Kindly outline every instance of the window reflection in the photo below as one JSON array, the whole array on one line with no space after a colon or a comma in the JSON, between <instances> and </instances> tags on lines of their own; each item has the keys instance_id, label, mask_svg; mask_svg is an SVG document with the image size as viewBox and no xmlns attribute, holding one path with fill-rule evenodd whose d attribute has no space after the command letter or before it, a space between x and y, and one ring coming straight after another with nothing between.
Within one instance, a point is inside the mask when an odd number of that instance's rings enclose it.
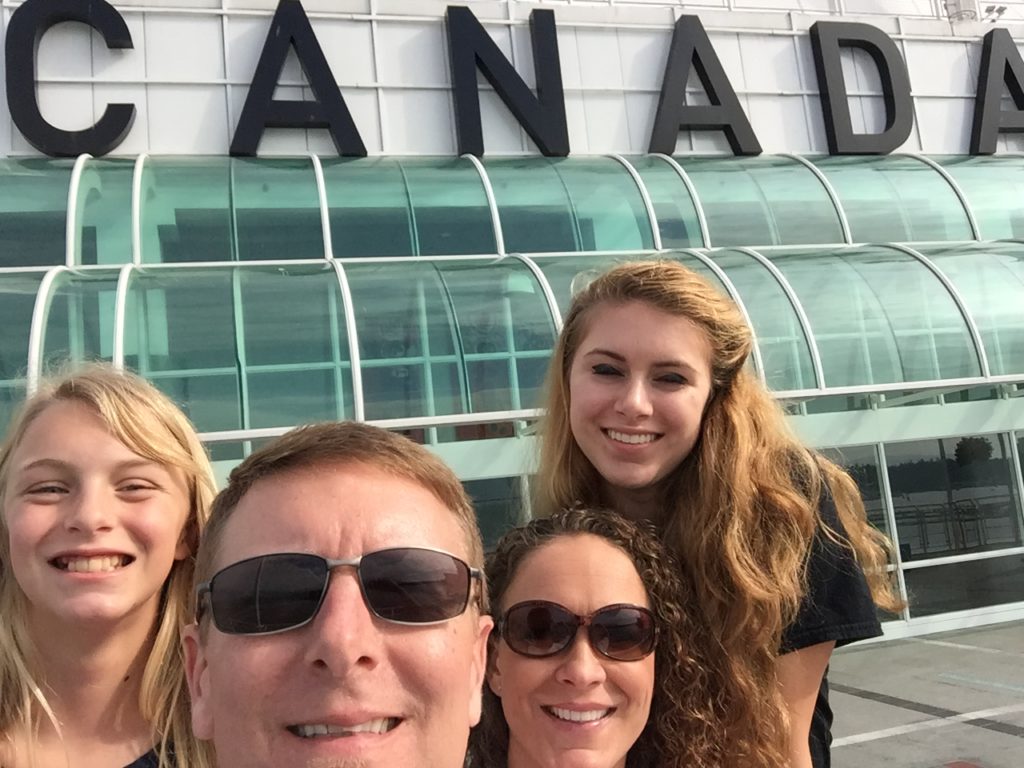
<instances>
[{"instance_id":1,"label":"window reflection","mask_svg":"<svg viewBox=\"0 0 1024 768\"><path fill-rule=\"evenodd\" d=\"M825 448L821 452L828 458L843 467L851 476L857 485L866 509L869 522L877 529L889 536L889 527L884 505L879 463L875 446L853 446L840 449Z\"/></svg>"},{"instance_id":2,"label":"window reflection","mask_svg":"<svg viewBox=\"0 0 1024 768\"><path fill-rule=\"evenodd\" d=\"M910 570L905 571L911 617L928 616L952 611L972 609L1024 600L1024 554L1006 556Z\"/></svg>"},{"instance_id":3,"label":"window reflection","mask_svg":"<svg viewBox=\"0 0 1024 768\"><path fill-rule=\"evenodd\" d=\"M473 503L483 539L485 551L492 551L502 534L510 528L522 523L522 505L521 479L516 476L490 479L467 481L464 486Z\"/></svg>"},{"instance_id":4,"label":"window reflection","mask_svg":"<svg viewBox=\"0 0 1024 768\"><path fill-rule=\"evenodd\" d=\"M902 556L905 561L918 559L988 551L1021 544L1021 508L1007 442L1004 435L978 435L886 445L887 464Z\"/></svg>"}]
</instances>

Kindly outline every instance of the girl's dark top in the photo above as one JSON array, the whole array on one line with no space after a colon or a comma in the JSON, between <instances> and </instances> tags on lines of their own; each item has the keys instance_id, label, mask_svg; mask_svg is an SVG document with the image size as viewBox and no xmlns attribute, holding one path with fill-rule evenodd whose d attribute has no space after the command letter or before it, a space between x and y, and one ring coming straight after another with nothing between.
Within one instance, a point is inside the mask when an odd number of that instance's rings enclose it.
<instances>
[{"instance_id":1,"label":"girl's dark top","mask_svg":"<svg viewBox=\"0 0 1024 768\"><path fill-rule=\"evenodd\" d=\"M781 652L786 653L832 640L838 647L860 640L882 635L882 630L865 576L849 548L833 540L819 529L811 548L808 565L808 587L795 620L784 632ZM831 727L833 716L828 700L827 667L821 684L812 718L809 737L813 768L830 768ZM831 495L825 492L819 510L822 521L844 539L846 532L840 521Z\"/></svg>"},{"instance_id":2,"label":"girl's dark top","mask_svg":"<svg viewBox=\"0 0 1024 768\"><path fill-rule=\"evenodd\" d=\"M159 768L159 763L156 751L152 750L125 767L126 768Z\"/></svg>"}]
</instances>

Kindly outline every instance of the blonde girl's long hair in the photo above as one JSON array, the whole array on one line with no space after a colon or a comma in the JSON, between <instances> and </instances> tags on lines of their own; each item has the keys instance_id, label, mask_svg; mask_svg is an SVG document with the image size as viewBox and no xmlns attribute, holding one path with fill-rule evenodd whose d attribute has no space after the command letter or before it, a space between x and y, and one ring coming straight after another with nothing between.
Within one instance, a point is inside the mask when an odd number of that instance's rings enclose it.
<instances>
[{"instance_id":1,"label":"blonde girl's long hair","mask_svg":"<svg viewBox=\"0 0 1024 768\"><path fill-rule=\"evenodd\" d=\"M811 543L819 527L831 538L850 549L865 573L876 605L891 611L902 607L886 570L890 548L888 539L869 525L858 489L846 471L803 446L788 428L782 409L746 366L753 344L751 332L737 306L702 277L674 261L647 261L622 264L597 277L575 296L554 351L546 385L546 414L541 425L541 451L534 508L540 515L575 503L604 504L602 480L573 438L569 422L569 378L573 359L586 333L591 312L598 306L639 302L694 323L706 334L712 351L710 395L697 444L670 477L655 520L697 590L702 618L719 633L723 654L714 670L730 713L728 734L736 764L747 766L786 766L786 713L777 684L775 666L784 628L794 620L806 586L806 564ZM832 493L845 536L825 526L817 511L824 492Z\"/></svg>"},{"instance_id":2,"label":"blonde girl's long hair","mask_svg":"<svg viewBox=\"0 0 1024 768\"><path fill-rule=\"evenodd\" d=\"M143 673L139 704L141 713L151 724L160 766L183 768L212 768L213 762L209 748L192 737L189 702L179 638L180 627L191 620L191 586L196 548L215 490L212 470L205 451L189 421L169 399L142 378L101 363L82 365L69 373L44 381L13 419L0 452L0 508L7 503L12 457L34 420L54 403L69 402L83 405L98 416L114 436L135 453L160 464L182 470L189 488L189 513L184 534L193 555L175 562L164 587L153 642ZM40 669L26 625L27 601L10 568L9 538L4 515L0 515L0 615L5 619L0 624L0 739L10 740L19 731L31 742L45 716L60 730L38 676Z\"/></svg>"}]
</instances>

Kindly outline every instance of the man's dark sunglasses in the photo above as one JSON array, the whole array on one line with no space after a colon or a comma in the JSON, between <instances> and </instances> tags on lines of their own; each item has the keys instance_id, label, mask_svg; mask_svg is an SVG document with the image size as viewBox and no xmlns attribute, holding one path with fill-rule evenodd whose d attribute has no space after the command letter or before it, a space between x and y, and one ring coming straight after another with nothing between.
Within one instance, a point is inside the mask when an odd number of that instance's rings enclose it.
<instances>
[{"instance_id":1,"label":"man's dark sunglasses","mask_svg":"<svg viewBox=\"0 0 1024 768\"><path fill-rule=\"evenodd\" d=\"M556 655L571 647L580 627L586 627L588 640L594 651L610 659L621 661L637 661L647 656L654 651L657 633L654 615L647 609L636 605L622 604L608 605L587 616L581 616L556 603L545 601L529 601L512 605L497 622L496 630L512 651L524 656L538 658Z\"/></svg>"},{"instance_id":2,"label":"man's dark sunglasses","mask_svg":"<svg viewBox=\"0 0 1024 768\"><path fill-rule=\"evenodd\" d=\"M197 621L209 606L216 629L228 634L251 635L276 633L304 626L316 616L326 595L332 570L339 567L355 567L364 602L373 615L390 623L421 625L443 622L462 614L467 609L473 580L481 578L481 572L449 553L425 548L395 548L375 551L350 559L328 559L315 554L297 553L276 553L246 559L228 566L197 587Z\"/></svg>"}]
</instances>

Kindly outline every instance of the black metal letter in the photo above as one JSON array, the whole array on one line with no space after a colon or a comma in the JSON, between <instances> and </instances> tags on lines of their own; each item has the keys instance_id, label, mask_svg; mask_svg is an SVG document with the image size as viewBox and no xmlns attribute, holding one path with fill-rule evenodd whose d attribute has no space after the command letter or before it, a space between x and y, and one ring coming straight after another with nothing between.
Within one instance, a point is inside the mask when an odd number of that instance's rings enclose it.
<instances>
[{"instance_id":1,"label":"black metal letter","mask_svg":"<svg viewBox=\"0 0 1024 768\"><path fill-rule=\"evenodd\" d=\"M698 16L685 14L676 21L648 151L666 154L674 153L680 129L724 131L733 153L739 155L759 155L762 150L735 92ZM697 73L711 106L694 106L685 104L685 91L692 64Z\"/></svg>"},{"instance_id":2,"label":"black metal letter","mask_svg":"<svg viewBox=\"0 0 1024 768\"><path fill-rule=\"evenodd\" d=\"M1024 62L1008 30L1000 27L989 32L984 36L969 152L973 154L992 154L996 151L998 134L1002 132L1013 133L1024 133ZM1001 101L1004 84L1014 102L1015 110L1001 110Z\"/></svg>"},{"instance_id":3,"label":"black metal letter","mask_svg":"<svg viewBox=\"0 0 1024 768\"><path fill-rule=\"evenodd\" d=\"M909 138L913 125L913 104L906 65L895 42L877 27L861 23L845 22L817 22L809 29L823 113L826 136L830 154L886 154L900 147ZM841 47L858 48L871 57L879 72L886 116L885 127L881 133L854 133L840 55Z\"/></svg>"},{"instance_id":4,"label":"black metal letter","mask_svg":"<svg viewBox=\"0 0 1024 768\"><path fill-rule=\"evenodd\" d=\"M544 156L565 157L570 151L554 13L550 10L534 9L530 15L531 36L537 91L534 95L468 7L448 6L446 19L456 127L459 154L482 156L484 152L477 77L477 66Z\"/></svg>"},{"instance_id":5,"label":"black metal letter","mask_svg":"<svg viewBox=\"0 0 1024 768\"><path fill-rule=\"evenodd\" d=\"M300 0L281 0L274 15L230 148L232 156L254 156L263 133L266 127L307 129L328 128L339 155L365 157L367 151L332 73ZM273 95L290 47L294 49L316 100L274 100Z\"/></svg>"},{"instance_id":6,"label":"black metal letter","mask_svg":"<svg viewBox=\"0 0 1024 768\"><path fill-rule=\"evenodd\" d=\"M13 122L29 143L44 154L54 156L75 156L86 153L96 156L108 153L122 142L132 126L135 116L135 105L121 103L108 105L99 121L92 127L76 131L62 130L47 122L40 112L36 90L36 60L39 41L49 29L59 23L73 21L85 24L96 30L110 49L132 49L133 45L129 30L123 18L115 8L103 0L27 0L12 13L8 25L5 50L7 102Z\"/></svg>"}]
</instances>

